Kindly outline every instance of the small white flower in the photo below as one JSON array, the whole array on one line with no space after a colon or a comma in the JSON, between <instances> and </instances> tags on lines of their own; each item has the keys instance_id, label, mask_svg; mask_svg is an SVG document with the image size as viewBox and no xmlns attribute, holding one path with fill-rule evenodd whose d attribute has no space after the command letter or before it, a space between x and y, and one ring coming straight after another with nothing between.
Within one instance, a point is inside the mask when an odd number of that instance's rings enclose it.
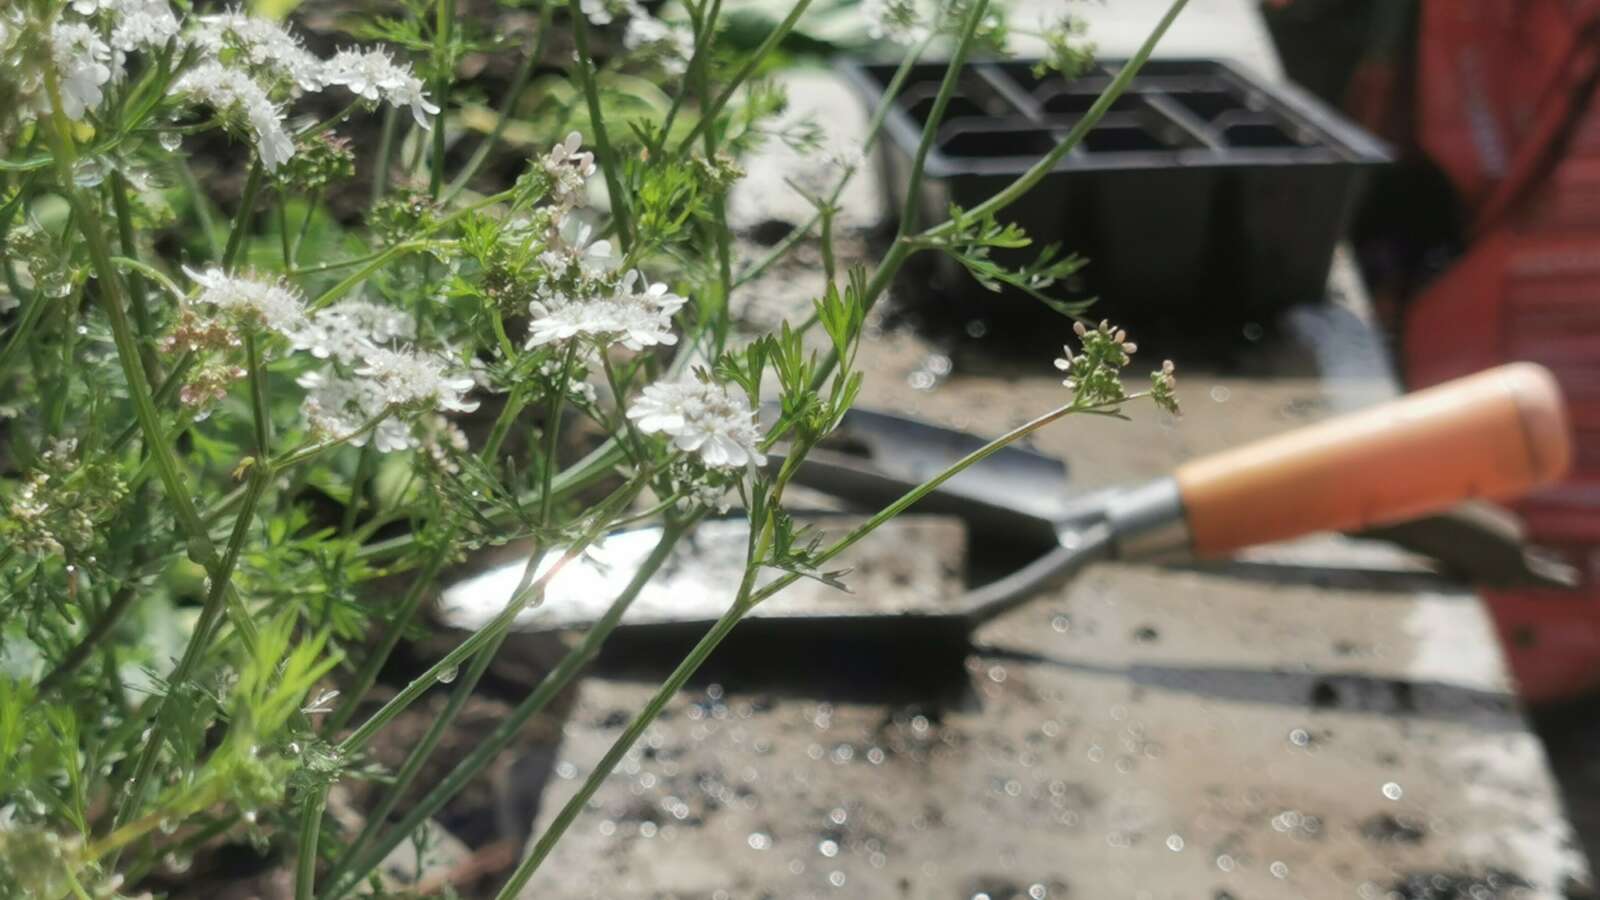
<instances>
[{"instance_id":1,"label":"small white flower","mask_svg":"<svg viewBox=\"0 0 1600 900\"><path fill-rule=\"evenodd\" d=\"M593 278L614 271L620 260L609 241L603 239L590 242L592 227L574 215L566 215L561 219L549 248L539 255L541 263L553 273L563 273L570 265L577 264L581 276Z\"/></svg>"},{"instance_id":2,"label":"small white flower","mask_svg":"<svg viewBox=\"0 0 1600 900\"><path fill-rule=\"evenodd\" d=\"M392 307L351 297L317 313L313 318L307 348L317 358L333 358L348 364L359 362L373 349L412 339L415 334L415 322L410 314Z\"/></svg>"},{"instance_id":3,"label":"small white flower","mask_svg":"<svg viewBox=\"0 0 1600 900\"><path fill-rule=\"evenodd\" d=\"M185 273L202 289L193 302L213 307L239 322L268 329L285 337L298 349L306 349L310 344L313 334L310 320L305 312L303 299L298 292L280 283L267 282L229 275L215 267L199 273L186 268Z\"/></svg>"},{"instance_id":4,"label":"small white flower","mask_svg":"<svg viewBox=\"0 0 1600 900\"><path fill-rule=\"evenodd\" d=\"M388 415L389 408L378 385L371 380L330 377L318 372L311 372L301 376L296 382L308 392L302 403L302 412L313 433L323 440L348 440L353 446L364 447L370 439L375 449L381 452L394 452L417 446L412 431L406 422ZM370 432L350 437L381 416L385 416Z\"/></svg>"},{"instance_id":5,"label":"small white flower","mask_svg":"<svg viewBox=\"0 0 1600 900\"><path fill-rule=\"evenodd\" d=\"M647 15L640 15L629 19L624 35L624 47L630 51L644 52L657 61L666 73L677 76L683 75L694 52L694 37L692 29L684 23L670 24Z\"/></svg>"},{"instance_id":6,"label":"small white flower","mask_svg":"<svg viewBox=\"0 0 1600 900\"><path fill-rule=\"evenodd\" d=\"M644 10L636 0L581 0L580 9L587 20L593 25L600 26L609 24L619 17L636 17L645 15Z\"/></svg>"},{"instance_id":7,"label":"small white flower","mask_svg":"<svg viewBox=\"0 0 1600 900\"><path fill-rule=\"evenodd\" d=\"M575 130L551 149L541 161L543 169L551 182L550 192L552 202L561 209L570 209L583 203L587 198L586 180L596 172L596 165L593 153L580 151L583 136Z\"/></svg>"},{"instance_id":8,"label":"small white flower","mask_svg":"<svg viewBox=\"0 0 1600 900\"><path fill-rule=\"evenodd\" d=\"M419 127L426 129L431 127L429 116L439 114L440 108L428 100L422 83L408 66L394 62L386 51L379 49L367 50L343 49L327 62L323 71L328 85L342 85L361 98L375 102L386 102L395 107L409 106Z\"/></svg>"},{"instance_id":9,"label":"small white flower","mask_svg":"<svg viewBox=\"0 0 1600 900\"><path fill-rule=\"evenodd\" d=\"M97 107L103 98L103 86L113 78L111 49L96 30L83 22L56 22L51 31L52 61L60 77L62 111L69 119L80 120L87 110Z\"/></svg>"},{"instance_id":10,"label":"small white flower","mask_svg":"<svg viewBox=\"0 0 1600 900\"><path fill-rule=\"evenodd\" d=\"M167 0L114 0L105 6L113 12L115 23L112 29L110 44L118 53L126 53L145 48L160 48L179 33L180 25Z\"/></svg>"},{"instance_id":11,"label":"small white flower","mask_svg":"<svg viewBox=\"0 0 1600 900\"><path fill-rule=\"evenodd\" d=\"M174 87L174 91L211 106L220 113L238 113L244 115L255 135L258 154L264 167L271 172L294 155L294 144L284 127L281 111L271 101L265 90L245 73L216 63L208 63L197 67L180 78Z\"/></svg>"},{"instance_id":12,"label":"small white flower","mask_svg":"<svg viewBox=\"0 0 1600 900\"><path fill-rule=\"evenodd\" d=\"M323 62L304 48L298 39L276 23L235 10L200 17L190 36L192 42L205 51L215 61L220 61L225 51L234 50L243 56L241 62L287 79L302 91L319 91L326 83Z\"/></svg>"},{"instance_id":13,"label":"small white flower","mask_svg":"<svg viewBox=\"0 0 1600 900\"><path fill-rule=\"evenodd\" d=\"M697 454L704 465L713 468L730 469L766 463L759 447L761 436L754 413L744 395L712 382L690 378L681 381L656 383L647 387L626 413L642 432L668 434L677 449Z\"/></svg>"},{"instance_id":14,"label":"small white flower","mask_svg":"<svg viewBox=\"0 0 1600 900\"><path fill-rule=\"evenodd\" d=\"M469 375L448 372L445 360L413 351L399 351L376 347L365 355L365 364L356 370L356 374L365 377L376 385L384 401L388 406L406 409L425 409L470 412L478 408L478 402L465 399L464 395L473 389L475 382Z\"/></svg>"},{"instance_id":15,"label":"small white flower","mask_svg":"<svg viewBox=\"0 0 1600 900\"><path fill-rule=\"evenodd\" d=\"M918 10L915 0L862 0L861 11L867 23L867 34L874 40L886 39L894 43L909 46L921 43L930 33L930 28L923 14Z\"/></svg>"},{"instance_id":16,"label":"small white flower","mask_svg":"<svg viewBox=\"0 0 1600 900\"><path fill-rule=\"evenodd\" d=\"M676 344L677 337L672 330L672 316L686 303L686 299L670 292L664 283L649 283L637 269L627 272L616 291L585 299L572 299L559 295L530 303L531 320L526 346L529 348L579 337L588 339L600 348L616 342L631 350L640 350L647 346Z\"/></svg>"}]
</instances>

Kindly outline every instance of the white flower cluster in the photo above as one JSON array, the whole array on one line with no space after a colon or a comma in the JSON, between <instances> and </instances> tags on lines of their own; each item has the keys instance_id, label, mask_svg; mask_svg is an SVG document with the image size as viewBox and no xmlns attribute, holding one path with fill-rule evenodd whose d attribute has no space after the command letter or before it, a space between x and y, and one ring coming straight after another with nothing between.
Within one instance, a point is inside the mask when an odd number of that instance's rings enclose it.
<instances>
[{"instance_id":1,"label":"white flower cluster","mask_svg":"<svg viewBox=\"0 0 1600 900\"><path fill-rule=\"evenodd\" d=\"M693 377L677 381L657 383L646 387L626 414L642 432L668 435L677 449L696 453L703 464L713 469L733 469L764 464L766 460L759 447L761 436L755 414L744 395L704 378Z\"/></svg>"},{"instance_id":2,"label":"white flower cluster","mask_svg":"<svg viewBox=\"0 0 1600 900\"><path fill-rule=\"evenodd\" d=\"M619 20L627 20L624 35L625 48L659 64L668 75L683 75L694 52L693 30L685 23L671 23L654 17L636 0L581 0L580 8L588 22L595 26L605 26Z\"/></svg>"},{"instance_id":3,"label":"white flower cluster","mask_svg":"<svg viewBox=\"0 0 1600 900\"><path fill-rule=\"evenodd\" d=\"M906 46L912 46L926 39L931 30L925 18L914 0L863 0L861 10L867 24L867 34L874 40L886 40Z\"/></svg>"},{"instance_id":4,"label":"white flower cluster","mask_svg":"<svg viewBox=\"0 0 1600 900\"><path fill-rule=\"evenodd\" d=\"M396 107L409 107L418 126L425 129L432 127L430 117L440 112L439 107L428 100L421 82L408 66L394 62L387 52L381 49L362 51L344 48L323 66L322 76L327 84L343 86L361 98L374 102L384 102Z\"/></svg>"},{"instance_id":5,"label":"white flower cluster","mask_svg":"<svg viewBox=\"0 0 1600 900\"><path fill-rule=\"evenodd\" d=\"M549 194L552 204L562 213L582 205L587 197L587 181L597 170L593 152L581 151L582 135L574 130L561 142L555 145L540 161L543 170L550 183Z\"/></svg>"},{"instance_id":6,"label":"white flower cluster","mask_svg":"<svg viewBox=\"0 0 1600 900\"><path fill-rule=\"evenodd\" d=\"M179 50L197 51L200 62L177 79L173 92L226 116L236 116L248 125L263 166L272 172L294 155L294 140L284 124L284 103L301 94L342 86L363 100L410 109L417 124L426 129L440 109L429 100L421 80L382 49L363 50L346 48L325 61L308 51L294 35L277 24L236 9L192 18L185 30L168 0L75 0L49 30L51 62L60 85L62 114L79 121L103 102L106 86L123 78L127 53L160 49L175 41ZM10 44L10 31L24 24L0 22L6 31L0 50Z\"/></svg>"},{"instance_id":7,"label":"white flower cluster","mask_svg":"<svg viewBox=\"0 0 1600 900\"><path fill-rule=\"evenodd\" d=\"M211 107L220 113L238 113L247 120L254 134L257 150L264 167L271 172L294 155L294 143L284 126L282 113L263 88L245 72L213 62L204 64L183 75L174 86L175 92Z\"/></svg>"},{"instance_id":8,"label":"white flower cluster","mask_svg":"<svg viewBox=\"0 0 1600 900\"><path fill-rule=\"evenodd\" d=\"M694 37L692 29L685 23L670 23L645 15L632 18L628 21L624 34L624 45L627 50L644 55L657 62L665 73L675 76L684 75L694 52Z\"/></svg>"},{"instance_id":9,"label":"white flower cluster","mask_svg":"<svg viewBox=\"0 0 1600 900\"><path fill-rule=\"evenodd\" d=\"M454 372L446 359L414 350L397 350L374 347L368 351L362 364L348 378L317 371L301 376L298 383L309 391L301 408L314 433L327 440L348 440L353 446L365 446L370 436L374 447L382 453L422 446L412 426L393 414L414 415L436 411L472 412L479 405L464 396L475 386L472 377Z\"/></svg>"},{"instance_id":10,"label":"white flower cluster","mask_svg":"<svg viewBox=\"0 0 1600 900\"><path fill-rule=\"evenodd\" d=\"M227 274L217 268L201 272L185 271L201 290L191 299L168 346L174 349L227 350L238 346L237 332L243 328L281 335L292 349L335 364L299 377L298 383L309 392L301 408L313 431L324 439L347 439L362 447L370 435L379 451L392 451L420 446L411 422L424 413L474 411L478 404L465 396L476 386L473 378L454 369L446 358L405 346L415 335L415 322L403 312L368 301L351 298L314 314L307 312L302 295L284 284ZM211 365L184 398L192 406L203 407L219 399L243 371L228 365Z\"/></svg>"},{"instance_id":11,"label":"white flower cluster","mask_svg":"<svg viewBox=\"0 0 1600 900\"><path fill-rule=\"evenodd\" d=\"M307 349L313 345L313 326L304 309L303 299L296 291L282 284L228 275L220 269L213 268L200 273L186 268L185 272L202 290L191 302L217 310L233 320L234 324L248 328L264 328L287 338L296 349Z\"/></svg>"},{"instance_id":12,"label":"white flower cluster","mask_svg":"<svg viewBox=\"0 0 1600 900\"><path fill-rule=\"evenodd\" d=\"M686 303L685 298L671 293L665 283L651 283L637 270L631 270L623 277L614 290L586 297L570 297L554 294L532 301L528 308L532 316L526 345L527 349L577 338L599 349L615 343L636 351L649 346L676 344L677 338L672 329L672 316Z\"/></svg>"}]
</instances>

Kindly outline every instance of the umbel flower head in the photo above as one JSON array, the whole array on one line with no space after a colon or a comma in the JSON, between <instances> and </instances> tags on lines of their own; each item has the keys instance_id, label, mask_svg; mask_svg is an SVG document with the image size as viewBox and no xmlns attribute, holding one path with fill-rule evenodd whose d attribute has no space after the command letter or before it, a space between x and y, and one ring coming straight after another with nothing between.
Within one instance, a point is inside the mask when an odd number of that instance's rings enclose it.
<instances>
[{"instance_id":1,"label":"umbel flower head","mask_svg":"<svg viewBox=\"0 0 1600 900\"><path fill-rule=\"evenodd\" d=\"M262 87L245 72L213 62L203 64L184 74L173 87L176 92L211 107L221 114L241 116L248 124L253 134L262 165L270 172L293 156L294 144L284 126L282 112Z\"/></svg>"},{"instance_id":2,"label":"umbel flower head","mask_svg":"<svg viewBox=\"0 0 1600 900\"><path fill-rule=\"evenodd\" d=\"M216 267L200 272L185 268L185 273L202 289L193 301L194 305L210 307L242 327L264 328L284 336L299 350L310 346L313 339L313 328L299 293L285 284L229 275Z\"/></svg>"},{"instance_id":3,"label":"umbel flower head","mask_svg":"<svg viewBox=\"0 0 1600 900\"><path fill-rule=\"evenodd\" d=\"M441 109L427 98L422 83L408 66L395 63L386 51L379 49L364 51L346 49L339 52L323 66L323 78L328 85L342 85L363 99L374 102L385 102L394 107L409 107L418 126L427 129L431 127L430 116L438 114Z\"/></svg>"},{"instance_id":4,"label":"umbel flower head","mask_svg":"<svg viewBox=\"0 0 1600 900\"><path fill-rule=\"evenodd\" d=\"M574 130L561 142L555 145L541 160L541 166L549 182L549 192L553 205L564 211L582 205L586 199L587 179L596 173L597 169L593 153L580 151L583 136Z\"/></svg>"},{"instance_id":5,"label":"umbel flower head","mask_svg":"<svg viewBox=\"0 0 1600 900\"><path fill-rule=\"evenodd\" d=\"M744 395L701 375L675 381L657 383L646 387L626 414L643 433L668 435L677 449L696 454L705 467L717 469L733 469L766 463L759 447L761 436L755 414Z\"/></svg>"},{"instance_id":6,"label":"umbel flower head","mask_svg":"<svg viewBox=\"0 0 1600 900\"><path fill-rule=\"evenodd\" d=\"M614 290L590 298L571 298L557 294L530 303L530 321L527 348L579 338L602 350L613 343L636 351L648 346L676 344L677 337L672 330L672 317L686 302L685 298L671 293L665 283L651 283L637 270L630 270Z\"/></svg>"}]
</instances>

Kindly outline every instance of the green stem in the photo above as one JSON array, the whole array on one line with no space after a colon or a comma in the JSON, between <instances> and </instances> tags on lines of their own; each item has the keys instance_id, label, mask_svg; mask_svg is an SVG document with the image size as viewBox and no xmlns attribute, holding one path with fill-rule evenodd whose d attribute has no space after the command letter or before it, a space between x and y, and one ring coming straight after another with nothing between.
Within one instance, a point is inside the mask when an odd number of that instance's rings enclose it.
<instances>
[{"instance_id":1,"label":"green stem","mask_svg":"<svg viewBox=\"0 0 1600 900\"><path fill-rule=\"evenodd\" d=\"M264 179L264 166L258 161L252 165L244 188L240 203L221 262L222 267L225 271L232 272L244 242L244 238L249 227L256 200Z\"/></svg>"},{"instance_id":2,"label":"green stem","mask_svg":"<svg viewBox=\"0 0 1600 900\"><path fill-rule=\"evenodd\" d=\"M398 110L391 105L385 109L380 139L373 170L370 207L375 207L385 193L392 163L392 153L398 126Z\"/></svg>"},{"instance_id":3,"label":"green stem","mask_svg":"<svg viewBox=\"0 0 1600 900\"><path fill-rule=\"evenodd\" d=\"M256 335L247 329L244 335L244 346L247 363L247 371L256 441L256 461L262 463L271 457L271 422L267 395L266 376Z\"/></svg>"},{"instance_id":4,"label":"green stem","mask_svg":"<svg viewBox=\"0 0 1600 900\"><path fill-rule=\"evenodd\" d=\"M516 897L605 779L672 698L703 663L745 614L747 607L736 602L723 615L661 686L599 762L584 784L562 809L539 839L527 857L522 860L496 896L496 900L511 900Z\"/></svg>"},{"instance_id":5,"label":"green stem","mask_svg":"<svg viewBox=\"0 0 1600 900\"><path fill-rule=\"evenodd\" d=\"M977 30L987 10L987 0L977 0L972 6L963 25L960 39L947 66L932 108L927 118L910 170L898 234L903 237L915 228L917 207L921 200L919 193L927 156L930 152L950 99L963 74L965 60Z\"/></svg>"},{"instance_id":6,"label":"green stem","mask_svg":"<svg viewBox=\"0 0 1600 900\"><path fill-rule=\"evenodd\" d=\"M437 73L434 89L440 112L433 125L432 140L432 163L430 171L429 186L430 197L437 199L441 192L446 151L445 134L445 124L454 72L454 62L451 43L456 4L453 0L438 0L436 7L435 38L434 50Z\"/></svg>"},{"instance_id":7,"label":"green stem","mask_svg":"<svg viewBox=\"0 0 1600 900\"><path fill-rule=\"evenodd\" d=\"M340 531L341 536L349 536L354 529L363 497L362 496L376 458L376 452L370 443L361 448L358 458L356 471L351 483L349 498L342 516Z\"/></svg>"},{"instance_id":8,"label":"green stem","mask_svg":"<svg viewBox=\"0 0 1600 900\"><path fill-rule=\"evenodd\" d=\"M408 808L406 816L390 830L386 837L361 857L351 852L327 879L334 886L319 900L336 900L355 888L374 867L481 772L519 734L528 720L557 696L596 655L636 597L665 562L681 535L696 521L698 517L683 521L667 520L660 539L624 589L584 637L516 708L431 790Z\"/></svg>"},{"instance_id":9,"label":"green stem","mask_svg":"<svg viewBox=\"0 0 1600 900\"><path fill-rule=\"evenodd\" d=\"M302 244L307 236L317 210L321 195L321 189L313 189L309 194L306 201L307 209L300 226L289 250L286 270L292 271L296 266Z\"/></svg>"},{"instance_id":10,"label":"green stem","mask_svg":"<svg viewBox=\"0 0 1600 900\"><path fill-rule=\"evenodd\" d=\"M615 225L620 249L625 256L629 250L632 240L627 197L618 178L619 173L616 159L602 118L599 95L588 45L587 20L581 7L581 0L568 0L573 35L577 55L576 70L588 109L593 137L609 196L613 221Z\"/></svg>"},{"instance_id":11,"label":"green stem","mask_svg":"<svg viewBox=\"0 0 1600 900\"><path fill-rule=\"evenodd\" d=\"M137 278L129 278L127 282L130 303L140 342L141 358L147 379L153 383L160 378L160 368L151 343L154 333L154 326L148 306L143 282ZM137 243L133 230L133 216L128 196L129 187L125 176L119 171L113 171L111 192L117 221L119 240L123 257L136 262L139 256Z\"/></svg>"},{"instance_id":12,"label":"green stem","mask_svg":"<svg viewBox=\"0 0 1600 900\"><path fill-rule=\"evenodd\" d=\"M1059 144L1005 188L966 212L969 218L978 218L997 213L1024 195L1052 171L1060 160L1083 139L1128 87L1178 15L1187 4L1188 0L1173 0L1167 11L1141 46L1120 70L1111 83L1077 122ZM953 228L953 222L947 221L923 233L924 238L947 235Z\"/></svg>"},{"instance_id":13,"label":"green stem","mask_svg":"<svg viewBox=\"0 0 1600 900\"><path fill-rule=\"evenodd\" d=\"M227 604L231 575L241 553L253 519L256 503L268 485L270 474L259 468L251 474L250 489L246 495L222 559L212 573L211 586L184 653L168 679L168 683L175 686L186 684L194 668L204 654L214 625L219 621ZM135 767L128 789L113 821L113 826L126 822L142 801L145 787L155 768L164 740L168 705L174 692L169 690L157 703L153 723Z\"/></svg>"},{"instance_id":14,"label":"green stem","mask_svg":"<svg viewBox=\"0 0 1600 900\"><path fill-rule=\"evenodd\" d=\"M310 900L314 897L316 869L318 858L317 848L320 832L320 826L327 797L327 787L318 787L308 791L302 810L298 858L296 872L295 900Z\"/></svg>"},{"instance_id":15,"label":"green stem","mask_svg":"<svg viewBox=\"0 0 1600 900\"><path fill-rule=\"evenodd\" d=\"M677 153L683 156L703 130L711 125L739 88L757 69L761 64L767 61L775 49L795 26L810 4L811 0L797 0L784 20L775 27L751 55L709 108L705 109L691 130L679 143Z\"/></svg>"},{"instance_id":16,"label":"green stem","mask_svg":"<svg viewBox=\"0 0 1600 900\"><path fill-rule=\"evenodd\" d=\"M45 696L89 657L102 640L106 638L139 596L139 592L131 585L125 585L116 592L110 602L80 641L73 646L38 684L37 693L40 697Z\"/></svg>"},{"instance_id":17,"label":"green stem","mask_svg":"<svg viewBox=\"0 0 1600 900\"><path fill-rule=\"evenodd\" d=\"M642 472L615 492L593 511L590 523L546 572L512 597L502 611L407 686L341 742L339 751L347 754L359 751L379 730L436 683L441 675L453 671L511 627L515 619L534 598L541 595L545 584L597 539L609 525L615 512L630 502L646 485L651 472Z\"/></svg>"},{"instance_id":18,"label":"green stem","mask_svg":"<svg viewBox=\"0 0 1600 900\"><path fill-rule=\"evenodd\" d=\"M206 241L211 259L219 259L222 254L222 248L217 241L217 227L210 200L203 191L187 160L179 156L173 156L173 166L185 190L189 195L194 212Z\"/></svg>"},{"instance_id":19,"label":"green stem","mask_svg":"<svg viewBox=\"0 0 1600 900\"><path fill-rule=\"evenodd\" d=\"M937 35L931 32L901 63L886 86L880 103L870 119L863 138L862 149L864 157L875 146L883 124L913 67ZM743 286L761 275L808 235L821 219L820 210L804 224L795 228L763 257L744 271L732 284L735 289ZM826 199L829 206L836 206L846 187L860 168L856 166L843 174Z\"/></svg>"},{"instance_id":20,"label":"green stem","mask_svg":"<svg viewBox=\"0 0 1600 900\"><path fill-rule=\"evenodd\" d=\"M463 168L445 192L444 202L449 203L462 191L487 160L509 125L535 68L543 57L550 29L549 25L553 0L541 0L539 10L539 30L532 49L519 63L514 73L494 127L476 149Z\"/></svg>"}]
</instances>

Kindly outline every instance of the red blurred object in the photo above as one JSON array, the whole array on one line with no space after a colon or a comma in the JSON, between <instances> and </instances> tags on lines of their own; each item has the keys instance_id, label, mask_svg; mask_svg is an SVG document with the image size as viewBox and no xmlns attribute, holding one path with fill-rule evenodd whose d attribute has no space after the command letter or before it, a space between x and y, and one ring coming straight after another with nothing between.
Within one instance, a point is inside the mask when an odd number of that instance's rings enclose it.
<instances>
[{"instance_id":1,"label":"red blurred object","mask_svg":"<svg viewBox=\"0 0 1600 900\"><path fill-rule=\"evenodd\" d=\"M1574 471L1567 481L1517 504L1535 543L1558 549L1586 575L1581 592L1507 591L1485 593L1525 698L1538 704L1600 690L1600 367L1600 105L1594 98L1600 76L1600 0L1424 0L1418 43L1417 141L1455 184L1472 223L1470 250L1409 305L1404 332L1404 361L1413 388L1512 360L1540 361L1555 373L1568 397L1577 443Z\"/></svg>"}]
</instances>

